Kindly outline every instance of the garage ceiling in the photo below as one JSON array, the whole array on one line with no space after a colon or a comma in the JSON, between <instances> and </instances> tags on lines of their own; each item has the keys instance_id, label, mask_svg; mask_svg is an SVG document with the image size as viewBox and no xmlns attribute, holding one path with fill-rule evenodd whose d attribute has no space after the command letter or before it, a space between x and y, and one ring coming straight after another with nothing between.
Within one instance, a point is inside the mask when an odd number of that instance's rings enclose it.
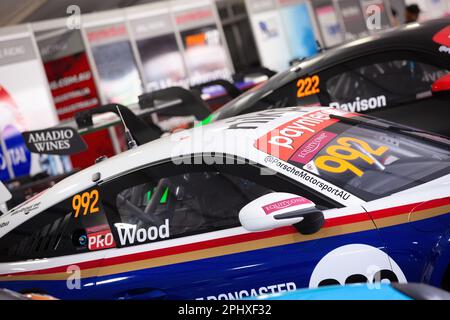
<instances>
[{"instance_id":1,"label":"garage ceiling","mask_svg":"<svg viewBox=\"0 0 450 320\"><path fill-rule=\"evenodd\" d=\"M69 5L78 5L81 9L81 13L87 13L107 10L112 9L119 8L158 1L156 0L110 0L104 1L82 0L0 0L0 26L4 26L57 18L67 16L66 10Z\"/></svg>"}]
</instances>

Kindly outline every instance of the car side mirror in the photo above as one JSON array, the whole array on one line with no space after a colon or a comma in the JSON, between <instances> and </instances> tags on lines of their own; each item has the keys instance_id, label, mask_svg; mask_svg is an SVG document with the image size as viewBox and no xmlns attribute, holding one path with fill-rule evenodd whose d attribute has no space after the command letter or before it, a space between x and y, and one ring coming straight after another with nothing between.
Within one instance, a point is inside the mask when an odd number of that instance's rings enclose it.
<instances>
[{"instance_id":1,"label":"car side mirror","mask_svg":"<svg viewBox=\"0 0 450 320\"><path fill-rule=\"evenodd\" d=\"M243 227L249 231L264 231L286 226L294 226L301 234L311 234L319 231L323 225L325 220L322 212L318 210L313 202L303 197L289 193L274 192L260 197L254 200L242 208L239 213L239 219Z\"/></svg>"},{"instance_id":2,"label":"car side mirror","mask_svg":"<svg viewBox=\"0 0 450 320\"><path fill-rule=\"evenodd\" d=\"M435 97L442 99L449 99L450 97L450 74L448 74L438 79L433 83L431 87L432 95Z\"/></svg>"}]
</instances>

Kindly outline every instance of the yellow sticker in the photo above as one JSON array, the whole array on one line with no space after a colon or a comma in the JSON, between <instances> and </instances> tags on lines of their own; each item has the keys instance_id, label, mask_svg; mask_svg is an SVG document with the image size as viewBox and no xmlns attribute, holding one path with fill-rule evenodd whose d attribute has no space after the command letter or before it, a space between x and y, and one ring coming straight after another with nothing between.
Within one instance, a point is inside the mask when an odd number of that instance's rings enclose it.
<instances>
[{"instance_id":1,"label":"yellow sticker","mask_svg":"<svg viewBox=\"0 0 450 320\"><path fill-rule=\"evenodd\" d=\"M98 190L94 189L93 190L81 193L74 196L72 200L72 208L75 213L74 217L77 218L81 212L84 217L88 214L94 214L99 212L100 210L98 206L99 194Z\"/></svg>"},{"instance_id":2,"label":"yellow sticker","mask_svg":"<svg viewBox=\"0 0 450 320\"><path fill-rule=\"evenodd\" d=\"M297 97L300 98L316 94L320 92L319 86L320 82L320 80L319 76L315 75L313 76L299 79L297 82Z\"/></svg>"},{"instance_id":3,"label":"yellow sticker","mask_svg":"<svg viewBox=\"0 0 450 320\"><path fill-rule=\"evenodd\" d=\"M360 177L365 173L363 171L351 162L355 160L360 159L372 166L376 162L372 155L379 156L383 155L389 148L385 146L381 146L375 150L366 142L357 138L347 137L342 137L336 140L337 144L330 146L326 149L326 155L319 156L314 161L317 168L327 172L336 173L343 173L349 171Z\"/></svg>"}]
</instances>

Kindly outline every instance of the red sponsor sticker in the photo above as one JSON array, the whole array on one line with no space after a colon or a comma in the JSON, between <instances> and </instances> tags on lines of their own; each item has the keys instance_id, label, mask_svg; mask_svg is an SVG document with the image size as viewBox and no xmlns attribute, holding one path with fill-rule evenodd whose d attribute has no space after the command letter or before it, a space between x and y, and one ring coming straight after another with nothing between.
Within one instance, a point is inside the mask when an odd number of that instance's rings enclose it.
<instances>
[{"instance_id":1,"label":"red sponsor sticker","mask_svg":"<svg viewBox=\"0 0 450 320\"><path fill-rule=\"evenodd\" d=\"M446 27L437 33L433 36L433 41L437 43L445 46L450 47L450 26L448 26Z\"/></svg>"},{"instance_id":2,"label":"red sponsor sticker","mask_svg":"<svg viewBox=\"0 0 450 320\"><path fill-rule=\"evenodd\" d=\"M313 203L309 200L305 198L301 197L295 197L293 198L275 202L262 207L262 208L266 214L267 215L268 215L276 211L295 206L305 204L309 204Z\"/></svg>"},{"instance_id":3,"label":"red sponsor sticker","mask_svg":"<svg viewBox=\"0 0 450 320\"><path fill-rule=\"evenodd\" d=\"M109 230L105 230L92 233L88 234L88 248L92 251L116 247L116 245L112 234L110 230L108 229Z\"/></svg>"},{"instance_id":4,"label":"red sponsor sticker","mask_svg":"<svg viewBox=\"0 0 450 320\"><path fill-rule=\"evenodd\" d=\"M337 136L337 134L331 132L323 131L314 136L302 146L298 149L290 159L292 161L303 164L307 164L322 148Z\"/></svg>"},{"instance_id":5,"label":"red sponsor sticker","mask_svg":"<svg viewBox=\"0 0 450 320\"><path fill-rule=\"evenodd\" d=\"M263 136L256 141L255 146L258 150L262 151L285 161L291 158L298 149L306 142L319 132L329 126L338 122L340 120L336 119L330 118L329 114L336 114L346 116L357 116L357 114L331 109L325 109L307 113L276 128Z\"/></svg>"}]
</instances>

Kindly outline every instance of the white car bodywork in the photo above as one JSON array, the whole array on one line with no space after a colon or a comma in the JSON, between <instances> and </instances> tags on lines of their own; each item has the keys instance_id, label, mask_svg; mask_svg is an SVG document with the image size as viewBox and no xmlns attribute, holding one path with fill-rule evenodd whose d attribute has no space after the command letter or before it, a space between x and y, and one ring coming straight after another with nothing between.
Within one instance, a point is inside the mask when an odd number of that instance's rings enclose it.
<instances>
[{"instance_id":1,"label":"white car bodywork","mask_svg":"<svg viewBox=\"0 0 450 320\"><path fill-rule=\"evenodd\" d=\"M274 128L295 118L321 109L331 114L344 115L348 113L333 109L320 107L292 107L272 111L278 116L270 117L270 110L265 112L267 121L262 123L259 119L265 118L260 116L257 121L251 121L256 117L251 114L220 121L207 125L176 133L159 139L120 154L96 164L63 180L47 190L16 207L0 217L0 237L24 222L59 202L95 185L100 181L106 181L155 163L171 159L175 162L182 162L181 157L196 154L208 154L219 153L240 157L256 163L276 172L287 176L321 193L346 207L367 207L367 202L351 194L346 201L322 191L316 186L298 178L294 175L281 170L275 165L263 161L268 155L254 147L255 140ZM401 205L414 201L418 202L450 195L450 174L408 190L405 190L381 199L371 202L370 209L384 208L386 204L393 205ZM252 130L228 130L229 126L239 122L257 124L256 128ZM341 209L327 211L326 218L342 214ZM343 190L330 182L325 182L338 190ZM95 175L101 178L97 181L92 180ZM347 208L345 215L352 214Z\"/></svg>"}]
</instances>

